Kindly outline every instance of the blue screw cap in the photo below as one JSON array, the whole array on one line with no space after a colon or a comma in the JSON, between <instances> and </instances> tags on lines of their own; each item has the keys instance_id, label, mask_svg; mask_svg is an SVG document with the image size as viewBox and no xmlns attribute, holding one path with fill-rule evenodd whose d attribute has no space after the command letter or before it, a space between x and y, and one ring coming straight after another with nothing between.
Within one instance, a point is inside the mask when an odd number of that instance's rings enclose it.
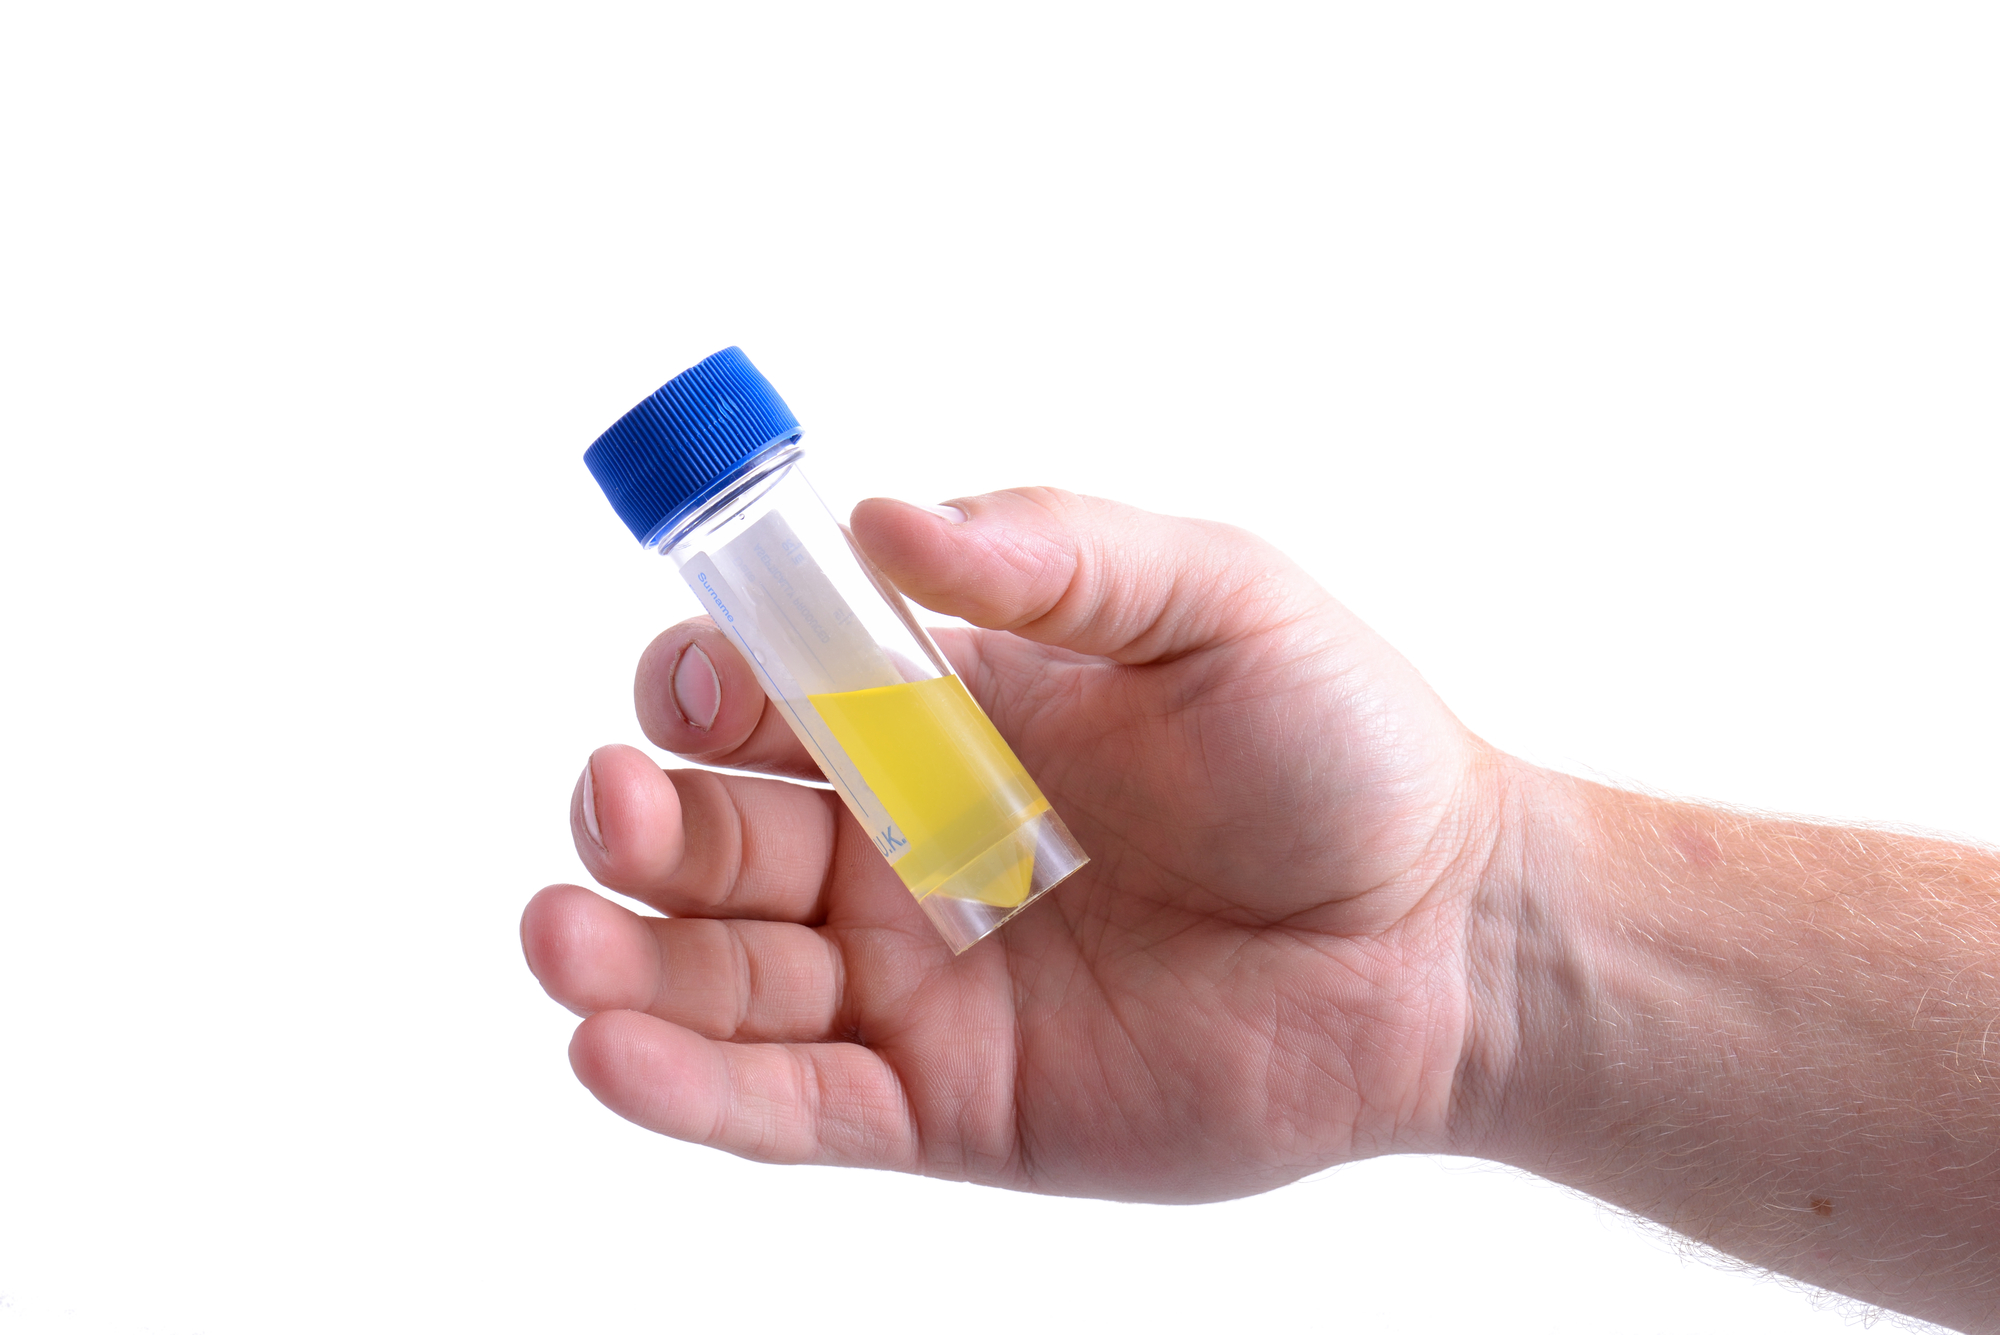
<instances>
[{"instance_id":1,"label":"blue screw cap","mask_svg":"<svg viewBox=\"0 0 2000 1335\"><path fill-rule=\"evenodd\" d=\"M718 491L748 462L772 446L797 440L802 432L796 418L775 390L739 348L731 346L678 374L619 419L585 453L584 460L614 509L642 544L651 544L675 520Z\"/></svg>"}]
</instances>

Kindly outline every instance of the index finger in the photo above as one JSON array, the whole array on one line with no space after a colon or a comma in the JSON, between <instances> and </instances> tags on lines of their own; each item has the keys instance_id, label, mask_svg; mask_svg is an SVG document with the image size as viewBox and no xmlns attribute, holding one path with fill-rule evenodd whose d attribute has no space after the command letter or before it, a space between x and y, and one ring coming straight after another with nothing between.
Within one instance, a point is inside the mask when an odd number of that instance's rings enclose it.
<instances>
[{"instance_id":1,"label":"index finger","mask_svg":"<svg viewBox=\"0 0 2000 1335\"><path fill-rule=\"evenodd\" d=\"M768 698L755 672L731 640L705 616L675 625L658 636L642 654L635 678L635 705L642 730L654 744L698 763L818 781L825 777L783 717L782 709Z\"/></svg>"}]
</instances>

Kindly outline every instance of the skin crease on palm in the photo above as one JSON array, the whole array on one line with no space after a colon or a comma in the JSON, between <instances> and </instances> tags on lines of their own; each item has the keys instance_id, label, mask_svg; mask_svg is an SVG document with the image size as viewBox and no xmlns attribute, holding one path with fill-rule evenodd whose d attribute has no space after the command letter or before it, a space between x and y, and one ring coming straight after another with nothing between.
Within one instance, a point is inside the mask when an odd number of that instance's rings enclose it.
<instances>
[{"instance_id":1,"label":"skin crease on palm","mask_svg":"<svg viewBox=\"0 0 2000 1335\"><path fill-rule=\"evenodd\" d=\"M694 761L777 777L662 770L635 748L610 746L593 754L571 806L578 850L598 881L670 916L644 917L577 886L552 886L534 898L522 922L528 963L553 997L586 1018L570 1046L574 1071L607 1106L644 1127L756 1159L892 1168L1043 1192L1146 1201L1205 1201L1257 1193L1357 1156L1449 1148L1455 1087L1471 1041L1470 931L1482 873L1499 840L1504 764L1454 718L1408 663L1278 552L1243 532L1042 488L954 501L965 523L895 501L863 502L851 527L869 556L918 603L989 629L940 631L939 644L1091 856L1091 864L985 941L955 959L831 793L783 780L819 776L732 649L705 619L670 628L642 656L635 695L648 738Z\"/></svg>"}]
</instances>

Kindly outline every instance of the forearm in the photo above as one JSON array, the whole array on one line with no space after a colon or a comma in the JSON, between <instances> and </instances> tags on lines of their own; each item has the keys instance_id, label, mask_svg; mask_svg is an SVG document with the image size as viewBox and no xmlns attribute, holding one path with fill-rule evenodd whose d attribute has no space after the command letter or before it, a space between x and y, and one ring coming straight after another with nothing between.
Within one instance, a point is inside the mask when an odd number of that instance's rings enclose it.
<instances>
[{"instance_id":1,"label":"forearm","mask_svg":"<svg viewBox=\"0 0 2000 1335\"><path fill-rule=\"evenodd\" d=\"M1512 815L1473 934L1474 1026L1456 1123L1464 1147L1573 1185L1744 1259L1843 1293L1969 1330L2000 1328L2000 856L1934 839L1760 817L1639 796L1524 767L1515 771Z\"/></svg>"}]
</instances>

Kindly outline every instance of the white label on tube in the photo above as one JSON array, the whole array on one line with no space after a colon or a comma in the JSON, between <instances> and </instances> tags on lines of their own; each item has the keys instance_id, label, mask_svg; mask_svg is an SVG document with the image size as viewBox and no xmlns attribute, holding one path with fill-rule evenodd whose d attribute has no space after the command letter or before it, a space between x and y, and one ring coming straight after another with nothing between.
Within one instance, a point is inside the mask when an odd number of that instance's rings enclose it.
<instances>
[{"instance_id":1,"label":"white label on tube","mask_svg":"<svg viewBox=\"0 0 2000 1335\"><path fill-rule=\"evenodd\" d=\"M715 565L729 585L747 597L765 647L782 658L805 696L897 685L903 678L779 512L766 514L714 554Z\"/></svg>"},{"instance_id":2,"label":"white label on tube","mask_svg":"<svg viewBox=\"0 0 2000 1335\"><path fill-rule=\"evenodd\" d=\"M716 553L698 553L681 572L717 625L737 644L771 699L884 857L894 864L908 849L908 842L810 702L809 695L870 688L899 682L889 660L778 515L772 512Z\"/></svg>"}]
</instances>

